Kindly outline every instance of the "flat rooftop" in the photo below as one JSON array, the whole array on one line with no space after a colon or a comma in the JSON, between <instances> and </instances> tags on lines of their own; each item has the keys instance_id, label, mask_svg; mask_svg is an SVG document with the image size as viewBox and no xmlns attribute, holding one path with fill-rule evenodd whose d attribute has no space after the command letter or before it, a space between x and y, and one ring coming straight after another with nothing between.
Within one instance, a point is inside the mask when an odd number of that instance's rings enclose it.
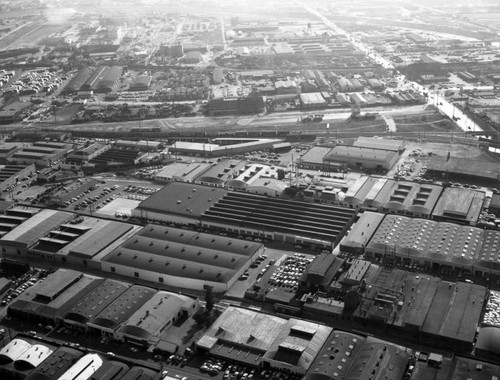
<instances>
[{"instance_id":1,"label":"flat rooftop","mask_svg":"<svg viewBox=\"0 0 500 380\"><path fill-rule=\"evenodd\" d=\"M366 161L368 160L381 163L385 163L390 161L394 156L398 154L397 152L380 149L376 149L364 147L359 147L343 145L336 145L325 158L325 161L340 162L353 162L353 160L362 160Z\"/></svg>"},{"instance_id":2,"label":"flat rooftop","mask_svg":"<svg viewBox=\"0 0 500 380\"><path fill-rule=\"evenodd\" d=\"M346 234L341 243L341 249L347 249L364 248L368 243L373 235L380 225L385 215L383 214L366 211L357 215L359 215L358 221L352 225L350 232Z\"/></svg>"},{"instance_id":3,"label":"flat rooftop","mask_svg":"<svg viewBox=\"0 0 500 380\"><path fill-rule=\"evenodd\" d=\"M407 144L402 140L394 140L379 138L359 136L352 146L360 147L376 149L380 149L397 152L405 149Z\"/></svg>"},{"instance_id":4,"label":"flat rooftop","mask_svg":"<svg viewBox=\"0 0 500 380\"><path fill-rule=\"evenodd\" d=\"M52 300L58 296L62 292L69 287L78 281L83 275L82 273L73 270L65 269L60 269L55 272L49 275L44 281L44 283L37 286L37 296L50 300Z\"/></svg>"},{"instance_id":5,"label":"flat rooftop","mask_svg":"<svg viewBox=\"0 0 500 380\"><path fill-rule=\"evenodd\" d=\"M298 160L300 163L304 163L323 164L324 157L328 155L331 151L333 149L330 145L330 147L324 146L313 146Z\"/></svg>"},{"instance_id":6,"label":"flat rooftop","mask_svg":"<svg viewBox=\"0 0 500 380\"><path fill-rule=\"evenodd\" d=\"M155 177L159 179L167 178L171 178L174 180L181 179L186 182L190 182L207 170L211 165L207 163L191 163L175 162L165 167L159 172L155 174Z\"/></svg>"},{"instance_id":7,"label":"flat rooftop","mask_svg":"<svg viewBox=\"0 0 500 380\"><path fill-rule=\"evenodd\" d=\"M458 175L463 175L497 181L499 180L500 166L498 163L489 161L465 158L457 157L451 157L449 158L442 156L433 155L427 165L427 169L430 171L443 172Z\"/></svg>"},{"instance_id":8,"label":"flat rooftop","mask_svg":"<svg viewBox=\"0 0 500 380\"><path fill-rule=\"evenodd\" d=\"M436 217L447 217L464 220L470 223L475 223L482 208L485 197L485 192L470 189L456 188L449 187L444 189L444 191L435 208L433 214Z\"/></svg>"},{"instance_id":9,"label":"flat rooftop","mask_svg":"<svg viewBox=\"0 0 500 380\"><path fill-rule=\"evenodd\" d=\"M262 313L247 309L229 306L197 342L198 346L209 350L215 346L219 340L228 341L239 345L243 348L255 349L259 351L263 354L269 349L274 341L279 335L281 330L287 323L286 319Z\"/></svg>"},{"instance_id":10,"label":"flat rooftop","mask_svg":"<svg viewBox=\"0 0 500 380\"><path fill-rule=\"evenodd\" d=\"M95 223L89 224L92 228L63 248L59 254L64 254L68 253L71 255L86 258L92 258L104 249L134 229L135 226L125 223L92 218ZM89 217L84 220L90 219Z\"/></svg>"},{"instance_id":11,"label":"flat rooftop","mask_svg":"<svg viewBox=\"0 0 500 380\"><path fill-rule=\"evenodd\" d=\"M177 215L182 215L197 218L201 216L210 206L225 195L229 191L224 189L180 182L174 182L167 185L140 204L137 209L161 213L167 213Z\"/></svg>"}]
</instances>

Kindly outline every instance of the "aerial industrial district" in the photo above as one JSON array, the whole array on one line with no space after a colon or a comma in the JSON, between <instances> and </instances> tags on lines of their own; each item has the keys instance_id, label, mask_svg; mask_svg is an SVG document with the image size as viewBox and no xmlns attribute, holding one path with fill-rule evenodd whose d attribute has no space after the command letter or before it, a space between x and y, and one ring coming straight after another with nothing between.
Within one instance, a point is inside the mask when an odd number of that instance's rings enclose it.
<instances>
[{"instance_id":1,"label":"aerial industrial district","mask_svg":"<svg viewBox=\"0 0 500 380\"><path fill-rule=\"evenodd\" d=\"M500 192L500 7L497 1L409 2L380 1L173 1L1 1L0 6L0 196L0 379L59 380L323 380L498 379L500 375Z\"/></svg>"}]
</instances>

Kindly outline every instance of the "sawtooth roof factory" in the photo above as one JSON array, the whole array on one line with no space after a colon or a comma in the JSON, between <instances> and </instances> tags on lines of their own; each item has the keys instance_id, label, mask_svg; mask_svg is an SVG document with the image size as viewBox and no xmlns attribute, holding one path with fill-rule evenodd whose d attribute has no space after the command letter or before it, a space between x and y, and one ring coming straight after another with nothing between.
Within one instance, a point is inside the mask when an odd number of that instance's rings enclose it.
<instances>
[{"instance_id":1,"label":"sawtooth roof factory","mask_svg":"<svg viewBox=\"0 0 500 380\"><path fill-rule=\"evenodd\" d=\"M290 242L299 244L304 243L328 247L336 244L352 222L356 211L342 207L271 198L261 195L229 191L224 189L178 182L173 182L140 204L133 212L134 216L169 222L196 225L201 222L203 227L222 230L239 235L251 235L259 238Z\"/></svg>"},{"instance_id":2,"label":"sawtooth roof factory","mask_svg":"<svg viewBox=\"0 0 500 380\"><path fill-rule=\"evenodd\" d=\"M27 260L34 260L77 265L99 269L101 257L125 240L140 228L131 224L88 217L78 216L72 213L47 209L41 210L34 209L18 210L7 210L9 215L3 216L7 225L3 227L9 229L0 239L0 245L4 256ZM13 213L17 213L17 220L13 221Z\"/></svg>"}]
</instances>

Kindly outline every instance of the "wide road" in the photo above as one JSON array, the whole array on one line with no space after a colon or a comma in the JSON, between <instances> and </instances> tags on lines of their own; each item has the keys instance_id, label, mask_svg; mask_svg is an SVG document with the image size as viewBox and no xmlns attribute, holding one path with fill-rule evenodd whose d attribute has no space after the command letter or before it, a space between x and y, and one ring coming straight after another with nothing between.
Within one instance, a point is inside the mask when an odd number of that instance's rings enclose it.
<instances>
[{"instance_id":1,"label":"wide road","mask_svg":"<svg viewBox=\"0 0 500 380\"><path fill-rule=\"evenodd\" d=\"M438 91L433 93L430 93L428 98L429 104L435 105L442 113L455 120L455 123L465 132L483 132L482 128L457 107L452 103L447 101L445 97L440 95Z\"/></svg>"},{"instance_id":2,"label":"wide road","mask_svg":"<svg viewBox=\"0 0 500 380\"><path fill-rule=\"evenodd\" d=\"M424 87L418 83L407 80L403 75L399 75L400 82L407 82L409 87L414 89L421 94L428 93L428 103L437 107L441 113L455 120L456 125L465 132L481 132L483 131L471 118L445 99L438 91L431 93ZM317 10L312 8L303 2L295 1L310 13L320 18L324 24L335 32L342 35L346 36L352 44L360 50L364 52L373 60L387 69L394 69L393 64L388 60L375 52L373 48L356 39L350 34L336 25Z\"/></svg>"}]
</instances>

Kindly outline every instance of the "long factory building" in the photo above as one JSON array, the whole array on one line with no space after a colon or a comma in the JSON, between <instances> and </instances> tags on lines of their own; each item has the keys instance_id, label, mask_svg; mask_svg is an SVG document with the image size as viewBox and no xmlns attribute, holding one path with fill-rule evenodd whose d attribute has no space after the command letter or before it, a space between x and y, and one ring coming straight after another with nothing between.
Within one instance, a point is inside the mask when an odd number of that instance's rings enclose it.
<instances>
[{"instance_id":1,"label":"long factory building","mask_svg":"<svg viewBox=\"0 0 500 380\"><path fill-rule=\"evenodd\" d=\"M477 276L500 276L500 255L498 249L500 245L500 231L484 229L472 226L404 216L391 214L386 215L367 211L360 214L359 218L340 245L342 251L358 254L362 254L377 261L386 260L400 262L409 265L416 265L429 269L440 269L454 271L461 271Z\"/></svg>"}]
</instances>

